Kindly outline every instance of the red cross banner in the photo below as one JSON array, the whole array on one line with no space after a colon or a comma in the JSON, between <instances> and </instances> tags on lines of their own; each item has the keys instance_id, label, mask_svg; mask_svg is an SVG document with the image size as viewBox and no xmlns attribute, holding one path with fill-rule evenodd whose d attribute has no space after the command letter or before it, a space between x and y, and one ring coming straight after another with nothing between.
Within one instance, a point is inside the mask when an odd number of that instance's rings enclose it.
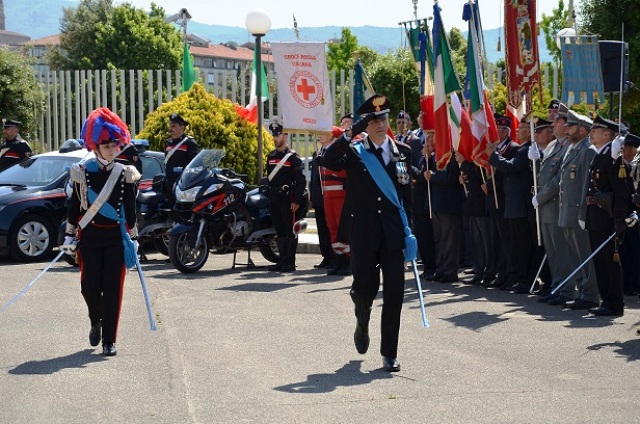
<instances>
[{"instance_id":1,"label":"red cross banner","mask_svg":"<svg viewBox=\"0 0 640 424\"><path fill-rule=\"evenodd\" d=\"M325 56L325 43L307 42L279 43L271 43L278 84L278 97L284 130L290 132L314 134L330 133L334 122L334 111Z\"/></svg>"}]
</instances>

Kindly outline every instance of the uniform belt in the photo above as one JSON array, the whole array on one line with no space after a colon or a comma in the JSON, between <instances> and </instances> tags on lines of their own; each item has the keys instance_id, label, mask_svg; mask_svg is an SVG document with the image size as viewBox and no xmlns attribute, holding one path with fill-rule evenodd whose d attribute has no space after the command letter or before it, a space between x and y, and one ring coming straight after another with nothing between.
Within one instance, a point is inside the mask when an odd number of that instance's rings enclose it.
<instances>
[{"instance_id":1,"label":"uniform belt","mask_svg":"<svg viewBox=\"0 0 640 424\"><path fill-rule=\"evenodd\" d=\"M89 223L96 228L110 229L119 227L120 224L117 223L113 224L100 224L93 222Z\"/></svg>"},{"instance_id":2,"label":"uniform belt","mask_svg":"<svg viewBox=\"0 0 640 424\"><path fill-rule=\"evenodd\" d=\"M344 186L340 185L334 185L330 186L324 186L323 189L325 191L333 191L344 190Z\"/></svg>"},{"instance_id":3,"label":"uniform belt","mask_svg":"<svg viewBox=\"0 0 640 424\"><path fill-rule=\"evenodd\" d=\"M271 187L270 185L269 190L271 191L284 193L288 193L289 192L291 187L289 187L291 186L286 184L280 187Z\"/></svg>"}]
</instances>

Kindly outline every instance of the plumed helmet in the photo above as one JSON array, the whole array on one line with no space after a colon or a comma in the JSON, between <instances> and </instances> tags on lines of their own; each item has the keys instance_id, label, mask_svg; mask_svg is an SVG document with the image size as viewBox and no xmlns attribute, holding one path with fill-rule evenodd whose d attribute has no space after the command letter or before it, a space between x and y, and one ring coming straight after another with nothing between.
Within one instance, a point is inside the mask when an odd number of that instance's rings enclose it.
<instances>
[{"instance_id":1,"label":"plumed helmet","mask_svg":"<svg viewBox=\"0 0 640 424\"><path fill-rule=\"evenodd\" d=\"M126 124L121 120L119 116L106 107L102 107L91 112L83 125L81 132L81 137L84 142L85 148L89 151L96 150L99 144L109 142L115 142L120 146L130 143L131 136Z\"/></svg>"}]
</instances>

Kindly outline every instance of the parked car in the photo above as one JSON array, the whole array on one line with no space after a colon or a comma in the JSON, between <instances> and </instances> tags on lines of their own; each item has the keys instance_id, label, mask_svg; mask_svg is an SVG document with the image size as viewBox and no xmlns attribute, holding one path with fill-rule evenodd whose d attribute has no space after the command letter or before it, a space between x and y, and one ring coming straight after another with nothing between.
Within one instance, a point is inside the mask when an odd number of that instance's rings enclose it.
<instances>
[{"instance_id":1,"label":"parked car","mask_svg":"<svg viewBox=\"0 0 640 424\"><path fill-rule=\"evenodd\" d=\"M49 256L57 243L59 225L65 219L68 206L66 189L71 165L82 160L93 158L93 154L81 149L64 153L52 152L36 155L0 172L0 254L8 254L14 259L22 262L39 261ZM154 175L164 173L164 155L159 152L145 151L139 154L143 162L143 176L140 183L141 191L151 186Z\"/></svg>"}]
</instances>

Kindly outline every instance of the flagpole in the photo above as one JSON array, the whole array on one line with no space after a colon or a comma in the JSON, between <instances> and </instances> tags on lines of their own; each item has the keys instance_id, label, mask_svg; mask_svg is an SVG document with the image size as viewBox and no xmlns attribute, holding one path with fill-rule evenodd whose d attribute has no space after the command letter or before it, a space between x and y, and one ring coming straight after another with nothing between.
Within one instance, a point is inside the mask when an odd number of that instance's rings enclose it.
<instances>
[{"instance_id":1,"label":"flagpole","mask_svg":"<svg viewBox=\"0 0 640 424\"><path fill-rule=\"evenodd\" d=\"M540 222L540 212L538 207L535 208L536 223L536 227L538 246L542 246L542 242ZM534 185L534 196L537 196L538 192L537 183L537 161L532 159L532 169ZM534 125L533 112L532 110L530 118L530 134L532 146L535 146Z\"/></svg>"},{"instance_id":2,"label":"flagpole","mask_svg":"<svg viewBox=\"0 0 640 424\"><path fill-rule=\"evenodd\" d=\"M428 190L427 197L428 197L429 215L430 219L432 219L432 209L431 192L430 183L430 179L431 178L427 179ZM425 156L426 162L426 172L430 172L429 167L429 161L431 154L430 152L428 157Z\"/></svg>"},{"instance_id":3,"label":"flagpole","mask_svg":"<svg viewBox=\"0 0 640 424\"><path fill-rule=\"evenodd\" d=\"M623 93L624 73L624 58L625 54L624 31L624 22L622 22L621 31L621 37L622 41L621 46L620 80L619 91L619 111L618 115L619 133L621 129L622 123L622 97Z\"/></svg>"}]
</instances>

